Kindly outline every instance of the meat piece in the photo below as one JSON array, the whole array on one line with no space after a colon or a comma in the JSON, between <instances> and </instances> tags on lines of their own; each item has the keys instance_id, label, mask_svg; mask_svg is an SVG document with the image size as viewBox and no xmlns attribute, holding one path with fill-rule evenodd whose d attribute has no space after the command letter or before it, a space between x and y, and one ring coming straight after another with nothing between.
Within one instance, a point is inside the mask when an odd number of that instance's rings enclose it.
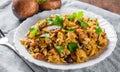
<instances>
[{"instance_id":1,"label":"meat piece","mask_svg":"<svg viewBox=\"0 0 120 72\"><path fill-rule=\"evenodd\" d=\"M40 53L36 53L35 56L36 59L41 60L45 60L45 56L44 55Z\"/></svg>"},{"instance_id":2,"label":"meat piece","mask_svg":"<svg viewBox=\"0 0 120 72\"><path fill-rule=\"evenodd\" d=\"M47 26L46 22L42 22L39 27L40 30L44 28L46 26Z\"/></svg>"},{"instance_id":3,"label":"meat piece","mask_svg":"<svg viewBox=\"0 0 120 72\"><path fill-rule=\"evenodd\" d=\"M79 41L80 42L84 41L85 38L88 38L87 32L86 34L83 30L79 29L76 29L76 34L78 35Z\"/></svg>"}]
</instances>

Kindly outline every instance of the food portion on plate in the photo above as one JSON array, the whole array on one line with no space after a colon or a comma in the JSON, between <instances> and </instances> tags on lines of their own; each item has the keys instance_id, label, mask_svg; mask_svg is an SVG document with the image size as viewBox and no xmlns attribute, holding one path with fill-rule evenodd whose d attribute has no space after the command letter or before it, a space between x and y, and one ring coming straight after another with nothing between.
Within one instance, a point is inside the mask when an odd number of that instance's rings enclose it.
<instances>
[{"instance_id":1,"label":"food portion on plate","mask_svg":"<svg viewBox=\"0 0 120 72\"><path fill-rule=\"evenodd\" d=\"M97 19L92 19L88 17L83 17L84 13L81 11L77 12L73 12L72 14L66 14L58 15L56 14L52 15L45 19L39 20L37 21L35 25L31 27L25 37L25 39L21 39L20 41L31 55L36 59L46 61L51 63L60 64L73 64L85 62L91 59L98 57L106 48L108 44L108 40L105 31L100 27Z\"/></svg>"}]
</instances>

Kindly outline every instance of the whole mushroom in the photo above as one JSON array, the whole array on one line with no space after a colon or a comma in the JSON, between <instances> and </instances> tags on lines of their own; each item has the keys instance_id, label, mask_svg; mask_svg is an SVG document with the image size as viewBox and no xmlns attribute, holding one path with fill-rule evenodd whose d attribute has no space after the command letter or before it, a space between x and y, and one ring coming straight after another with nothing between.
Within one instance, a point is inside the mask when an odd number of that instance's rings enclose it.
<instances>
[{"instance_id":1,"label":"whole mushroom","mask_svg":"<svg viewBox=\"0 0 120 72\"><path fill-rule=\"evenodd\" d=\"M43 2L39 2L39 9L42 10L48 10L60 8L61 4L61 0L44 0ZM41 1L42 1L43 0L41 0Z\"/></svg>"},{"instance_id":2,"label":"whole mushroom","mask_svg":"<svg viewBox=\"0 0 120 72\"><path fill-rule=\"evenodd\" d=\"M13 0L12 8L13 12L17 18L18 17L20 20L23 20L35 14L40 10L49 10L53 9L60 8L61 4L61 0Z\"/></svg>"},{"instance_id":3,"label":"whole mushroom","mask_svg":"<svg viewBox=\"0 0 120 72\"><path fill-rule=\"evenodd\" d=\"M21 20L27 19L26 18L31 16L38 12L39 8L39 4L35 1L37 0L13 0L13 2L12 6L13 12L16 16L17 17Z\"/></svg>"}]
</instances>

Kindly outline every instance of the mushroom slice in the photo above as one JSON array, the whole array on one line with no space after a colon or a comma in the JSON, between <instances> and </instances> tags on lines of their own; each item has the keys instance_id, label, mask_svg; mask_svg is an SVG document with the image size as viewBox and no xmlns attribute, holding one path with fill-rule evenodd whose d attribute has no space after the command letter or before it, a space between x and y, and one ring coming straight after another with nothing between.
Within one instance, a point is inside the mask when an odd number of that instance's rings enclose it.
<instances>
[{"instance_id":1,"label":"mushroom slice","mask_svg":"<svg viewBox=\"0 0 120 72\"><path fill-rule=\"evenodd\" d=\"M56 30L60 30L62 28L60 26L52 25L54 26L50 26L43 28L43 32L44 31L48 32Z\"/></svg>"}]
</instances>

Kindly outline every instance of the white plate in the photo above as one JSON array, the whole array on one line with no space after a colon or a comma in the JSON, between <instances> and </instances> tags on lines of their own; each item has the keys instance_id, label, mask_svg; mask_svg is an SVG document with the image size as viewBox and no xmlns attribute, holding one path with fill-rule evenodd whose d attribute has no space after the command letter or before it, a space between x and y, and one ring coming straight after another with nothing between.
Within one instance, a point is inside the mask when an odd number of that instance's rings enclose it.
<instances>
[{"instance_id":1,"label":"white plate","mask_svg":"<svg viewBox=\"0 0 120 72\"><path fill-rule=\"evenodd\" d=\"M71 69L76 69L85 67L93 65L97 63L98 63L103 60L110 55L115 48L117 40L117 36L115 31L113 27L110 23L100 16L91 12L79 9L71 8L63 8L65 9L61 9L49 11L45 11L41 13L37 14L32 17L31 17L26 20L21 24L20 25L17 29L14 36L14 43L17 50L21 56L22 56L29 61L39 66L42 66L47 68L58 69L66 70ZM43 19L48 17L49 15L54 14L69 14L73 12L79 12L77 11L82 11L84 12L84 16L87 17L94 18L98 18L98 20L100 24L101 27L104 28L107 35L108 41L109 39L109 44L107 48L99 57L88 61L83 63L77 64L70 64L66 65L64 64L60 65L49 63L44 61L40 61L35 59L31 56L20 42L20 39L24 39L25 35L29 29L29 28L35 24L38 19Z\"/></svg>"}]
</instances>

